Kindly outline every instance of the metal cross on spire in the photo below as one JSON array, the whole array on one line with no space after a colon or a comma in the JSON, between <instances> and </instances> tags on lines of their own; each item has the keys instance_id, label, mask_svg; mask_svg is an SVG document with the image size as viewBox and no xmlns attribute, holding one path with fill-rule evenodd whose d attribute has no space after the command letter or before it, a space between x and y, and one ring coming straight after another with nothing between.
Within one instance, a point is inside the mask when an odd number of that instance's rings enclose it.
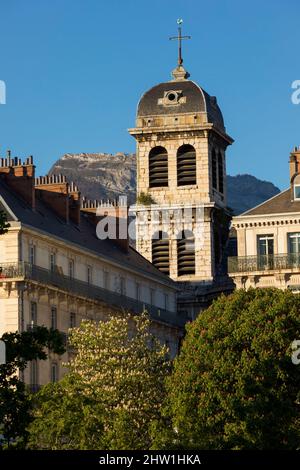
<instances>
[{"instance_id":1,"label":"metal cross on spire","mask_svg":"<svg viewBox=\"0 0 300 470\"><path fill-rule=\"evenodd\" d=\"M170 37L169 40L178 40L178 65L181 66L183 62L182 53L182 40L185 39L191 39L191 36L182 36L181 26L183 22L182 18L177 20L178 30L178 36Z\"/></svg>"}]
</instances>

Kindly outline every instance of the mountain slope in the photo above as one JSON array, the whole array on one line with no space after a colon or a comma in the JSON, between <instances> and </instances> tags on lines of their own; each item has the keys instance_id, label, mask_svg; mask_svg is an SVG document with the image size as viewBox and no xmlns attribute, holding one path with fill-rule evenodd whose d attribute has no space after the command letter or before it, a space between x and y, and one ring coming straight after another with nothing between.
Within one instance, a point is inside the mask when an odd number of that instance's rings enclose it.
<instances>
[{"instance_id":1,"label":"mountain slope","mask_svg":"<svg viewBox=\"0 0 300 470\"><path fill-rule=\"evenodd\" d=\"M118 153L114 155L102 153L87 154L86 152L79 154L66 154L55 163L50 170L49 174L57 174L61 173L66 175L67 179L74 181L79 187L83 195L90 199L114 199L121 195L127 195L130 204L135 203L136 191L136 161L135 154ZM228 200L228 206L232 208L235 214L243 212L263 202L281 191L271 183L266 181L262 181L250 175L227 176Z\"/></svg>"}]
</instances>

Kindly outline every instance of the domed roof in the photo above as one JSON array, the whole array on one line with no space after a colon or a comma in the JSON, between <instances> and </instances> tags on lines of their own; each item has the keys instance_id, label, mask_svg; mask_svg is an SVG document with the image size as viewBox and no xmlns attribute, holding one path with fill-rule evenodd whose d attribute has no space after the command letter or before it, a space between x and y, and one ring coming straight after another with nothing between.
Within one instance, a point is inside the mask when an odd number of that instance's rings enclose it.
<instances>
[{"instance_id":1,"label":"domed roof","mask_svg":"<svg viewBox=\"0 0 300 470\"><path fill-rule=\"evenodd\" d=\"M181 80L174 80L156 85L144 93L138 104L137 117L164 115L174 115L186 113L206 113L208 122L213 124L221 130L225 131L223 116L217 102L216 97L212 97L194 82L190 80L185 79Z\"/></svg>"}]
</instances>

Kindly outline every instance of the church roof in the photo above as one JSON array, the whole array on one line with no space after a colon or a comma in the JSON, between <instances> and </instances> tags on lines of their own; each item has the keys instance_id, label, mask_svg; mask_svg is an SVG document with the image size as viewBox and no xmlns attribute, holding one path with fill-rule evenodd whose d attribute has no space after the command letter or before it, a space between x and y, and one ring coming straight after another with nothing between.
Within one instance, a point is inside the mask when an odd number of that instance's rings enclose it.
<instances>
[{"instance_id":1,"label":"church roof","mask_svg":"<svg viewBox=\"0 0 300 470\"><path fill-rule=\"evenodd\" d=\"M212 123L221 130L225 131L223 116L217 102L216 97L211 96L193 81L185 79L181 80L173 80L159 84L146 91L140 100L138 106L137 117L164 115L168 115L192 113L205 113L207 116L207 122ZM177 92L181 98L173 105L171 103L166 106L161 105L161 100L172 91Z\"/></svg>"}]
</instances>

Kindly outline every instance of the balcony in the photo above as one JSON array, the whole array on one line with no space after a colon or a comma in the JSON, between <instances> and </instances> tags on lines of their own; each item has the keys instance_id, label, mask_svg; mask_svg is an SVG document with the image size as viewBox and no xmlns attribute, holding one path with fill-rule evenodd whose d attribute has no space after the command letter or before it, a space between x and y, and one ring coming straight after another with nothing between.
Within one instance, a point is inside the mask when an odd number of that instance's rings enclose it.
<instances>
[{"instance_id":1,"label":"balcony","mask_svg":"<svg viewBox=\"0 0 300 470\"><path fill-rule=\"evenodd\" d=\"M40 285L49 286L60 290L86 299L90 299L108 304L122 310L138 314L146 310L149 314L152 320L168 324L179 327L183 327L188 320L187 315L182 315L144 303L122 294L97 286L93 284L69 277L57 270L53 271L23 262L12 264L0 264L0 281L32 281Z\"/></svg>"},{"instance_id":2,"label":"balcony","mask_svg":"<svg viewBox=\"0 0 300 470\"><path fill-rule=\"evenodd\" d=\"M291 253L289 254L265 255L261 256L231 257L228 258L228 270L229 274L233 274L255 272L266 272L290 270L300 270L300 254L294 253L296 254Z\"/></svg>"},{"instance_id":3,"label":"balcony","mask_svg":"<svg viewBox=\"0 0 300 470\"><path fill-rule=\"evenodd\" d=\"M0 282L3 280L8 280L12 279L13 280L22 279L24 276L24 266L20 263L11 264L13 263L0 263Z\"/></svg>"}]
</instances>

